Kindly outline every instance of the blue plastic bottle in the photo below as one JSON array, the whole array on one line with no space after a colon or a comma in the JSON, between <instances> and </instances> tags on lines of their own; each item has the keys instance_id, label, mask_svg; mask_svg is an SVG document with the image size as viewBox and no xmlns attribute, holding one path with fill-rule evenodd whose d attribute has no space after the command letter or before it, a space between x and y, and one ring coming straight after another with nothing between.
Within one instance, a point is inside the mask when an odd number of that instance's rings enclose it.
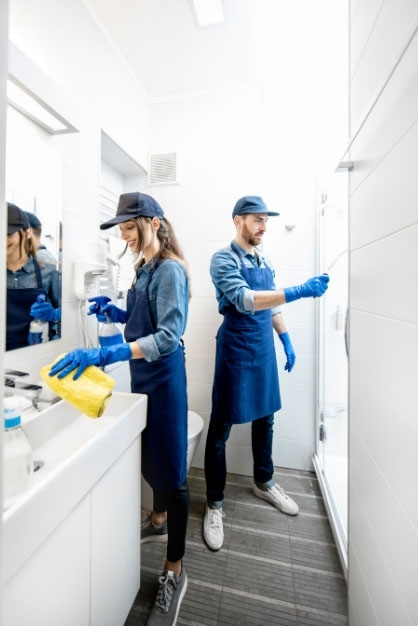
<instances>
[{"instance_id":1,"label":"blue plastic bottle","mask_svg":"<svg viewBox=\"0 0 418 626\"><path fill-rule=\"evenodd\" d=\"M99 343L101 347L108 347L112 345L123 343L124 341L123 337L118 327L105 315L101 316L98 315L99 323L99 330L98 335Z\"/></svg>"},{"instance_id":2,"label":"blue plastic bottle","mask_svg":"<svg viewBox=\"0 0 418 626\"><path fill-rule=\"evenodd\" d=\"M29 345L33 345L48 341L49 335L49 327L48 322L44 321L40 319L33 319L30 324L28 337L28 341ZM46 300L45 295L41 294L37 296L37 302L45 302Z\"/></svg>"}]
</instances>

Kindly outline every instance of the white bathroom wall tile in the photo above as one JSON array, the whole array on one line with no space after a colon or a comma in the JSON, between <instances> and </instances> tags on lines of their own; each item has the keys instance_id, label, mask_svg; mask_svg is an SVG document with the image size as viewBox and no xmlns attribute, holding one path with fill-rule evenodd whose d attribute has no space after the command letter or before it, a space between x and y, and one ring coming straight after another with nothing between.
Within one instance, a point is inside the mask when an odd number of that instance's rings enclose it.
<instances>
[{"instance_id":1,"label":"white bathroom wall tile","mask_svg":"<svg viewBox=\"0 0 418 626\"><path fill-rule=\"evenodd\" d=\"M351 84L350 95L350 100L352 115L352 128L356 127L360 120L361 116L371 100L377 87L376 82L379 86L398 51L401 42L405 38L411 23L416 14L416 3L412 0L404 3L401 12L397 0L386 0L382 5L382 9L379 13L373 28L367 39L367 45Z\"/></svg>"},{"instance_id":2,"label":"white bathroom wall tile","mask_svg":"<svg viewBox=\"0 0 418 626\"><path fill-rule=\"evenodd\" d=\"M196 326L188 324L184 335L184 339L186 351L186 354L193 354L214 355L216 346L215 337L215 329L212 327Z\"/></svg>"},{"instance_id":3,"label":"white bathroom wall tile","mask_svg":"<svg viewBox=\"0 0 418 626\"><path fill-rule=\"evenodd\" d=\"M308 443L297 441L273 437L273 462L275 466L304 470L305 471L312 471L313 467L312 461L312 457L315 451L315 445L312 443Z\"/></svg>"},{"instance_id":4,"label":"white bathroom wall tile","mask_svg":"<svg viewBox=\"0 0 418 626\"><path fill-rule=\"evenodd\" d=\"M350 529L351 540L356 547L358 554L362 553L362 567L365 571L370 564L368 577L372 576L375 586L372 595L380 623L391 626L395 617L395 623L399 623L399 615L402 623L413 625L418 622L418 604L416 600L416 581L418 574L418 562L410 555L418 552L418 530L400 504L397 494L391 490L369 453L367 448L352 428L351 433L351 463L350 468L351 484L350 515ZM403 612L399 613L402 606L408 607L409 621L402 620ZM386 620L385 616L390 609L389 603L399 612L391 614L392 620ZM402 528L402 536L398 535Z\"/></svg>"},{"instance_id":5,"label":"white bathroom wall tile","mask_svg":"<svg viewBox=\"0 0 418 626\"><path fill-rule=\"evenodd\" d=\"M234 424L231 429L230 435L228 441L228 446L230 442L242 446L247 446L251 448L251 423L246 423L242 424Z\"/></svg>"},{"instance_id":6,"label":"white bathroom wall tile","mask_svg":"<svg viewBox=\"0 0 418 626\"><path fill-rule=\"evenodd\" d=\"M72 215L68 213L64 215L65 225L63 229L63 256L67 258L76 259L85 258L86 250L89 244L98 242L99 232L97 225L97 216L92 218L84 219Z\"/></svg>"},{"instance_id":7,"label":"white bathroom wall tile","mask_svg":"<svg viewBox=\"0 0 418 626\"><path fill-rule=\"evenodd\" d=\"M372 30L375 22L384 0L369 0L365 2L350 2L349 5L354 4L359 6L355 16L355 21L352 26L352 36L350 40L350 60L351 64L350 71L351 78L356 70L360 59Z\"/></svg>"},{"instance_id":8,"label":"white bathroom wall tile","mask_svg":"<svg viewBox=\"0 0 418 626\"><path fill-rule=\"evenodd\" d=\"M284 369L286 362L286 354L285 356L280 340L277 349L277 361L280 381L288 382L292 384L310 385L314 385L316 372L315 367L316 358L314 357L299 355L297 353L296 360L294 367L290 373Z\"/></svg>"},{"instance_id":9,"label":"white bathroom wall tile","mask_svg":"<svg viewBox=\"0 0 418 626\"><path fill-rule=\"evenodd\" d=\"M314 327L295 327L290 325L288 321L288 317L286 314L286 324L297 359L300 357L312 357L316 356L316 333ZM278 350L283 352L283 348L279 339L278 342ZM282 313L283 317L286 313Z\"/></svg>"},{"instance_id":10,"label":"white bathroom wall tile","mask_svg":"<svg viewBox=\"0 0 418 626\"><path fill-rule=\"evenodd\" d=\"M318 302L312 298L307 298L281 305L281 308L283 318L287 327L293 329L297 327L311 327L314 332ZM301 283L292 283L296 285ZM292 286L288 284L285 286Z\"/></svg>"},{"instance_id":11,"label":"white bathroom wall tile","mask_svg":"<svg viewBox=\"0 0 418 626\"><path fill-rule=\"evenodd\" d=\"M211 327L217 329L223 320L223 316L218 313L218 305L215 297L196 297L193 292L193 283L192 285L192 297L189 303L188 325Z\"/></svg>"},{"instance_id":12,"label":"white bathroom wall tile","mask_svg":"<svg viewBox=\"0 0 418 626\"><path fill-rule=\"evenodd\" d=\"M66 216L70 214L77 217L90 220L96 224L98 230L98 168L92 177L87 179L64 167L63 174L63 185L65 190L64 199L64 211Z\"/></svg>"},{"instance_id":13,"label":"white bathroom wall tile","mask_svg":"<svg viewBox=\"0 0 418 626\"><path fill-rule=\"evenodd\" d=\"M62 303L71 302L75 302L76 298L74 288L74 277L73 260L70 258L65 258L65 256L62 260Z\"/></svg>"},{"instance_id":14,"label":"white bathroom wall tile","mask_svg":"<svg viewBox=\"0 0 418 626\"><path fill-rule=\"evenodd\" d=\"M200 355L192 355L187 355L186 364L187 378L189 382L206 383L211 385L213 380L214 370L214 356Z\"/></svg>"},{"instance_id":15,"label":"white bathroom wall tile","mask_svg":"<svg viewBox=\"0 0 418 626\"><path fill-rule=\"evenodd\" d=\"M281 410L275 414L274 434L275 438L297 441L304 443L314 444L316 440L316 424L315 415L312 413L299 413Z\"/></svg>"},{"instance_id":16,"label":"white bathroom wall tile","mask_svg":"<svg viewBox=\"0 0 418 626\"><path fill-rule=\"evenodd\" d=\"M210 413L212 402L212 385L207 383L200 383L188 381L187 388L189 409L200 414L202 412Z\"/></svg>"},{"instance_id":17,"label":"white bathroom wall tile","mask_svg":"<svg viewBox=\"0 0 418 626\"><path fill-rule=\"evenodd\" d=\"M397 143L400 139L412 126L417 121L418 91L418 66L416 60L418 56L418 40L414 38L405 53L400 63L359 134L353 143L350 152L350 158L356 164L350 175L350 188L353 192ZM364 102L364 106L370 103L364 101L369 89L376 90L380 87L378 76L372 75L373 79L368 78L369 83L365 89L356 82L351 85L351 92L357 104L352 110L352 127L353 133L359 121L358 116L364 113L357 108L359 101ZM396 10L394 0L391 1L392 10ZM380 46L386 46L385 37ZM392 27L388 26L389 33Z\"/></svg>"},{"instance_id":18,"label":"white bathroom wall tile","mask_svg":"<svg viewBox=\"0 0 418 626\"><path fill-rule=\"evenodd\" d=\"M352 194L350 200L350 213L351 217L350 244L353 250L384 237L418 222L418 183L415 173L415 165L418 159L418 124L415 124L407 134L389 153L379 165Z\"/></svg>"},{"instance_id":19,"label":"white bathroom wall tile","mask_svg":"<svg viewBox=\"0 0 418 626\"><path fill-rule=\"evenodd\" d=\"M251 447L247 445L243 445L232 442L228 442L226 450L227 467L227 471L231 473L249 476L253 476L253 459Z\"/></svg>"},{"instance_id":20,"label":"white bathroom wall tile","mask_svg":"<svg viewBox=\"0 0 418 626\"><path fill-rule=\"evenodd\" d=\"M396 409L365 379L353 369L351 373L351 389L350 402L351 426L362 440L367 442L368 451L388 484L396 496L405 512L418 530L418 502L416 498L411 498L410 485L404 476L418 476L418 424L413 424ZM391 441L390 454L388 454L386 442Z\"/></svg>"},{"instance_id":21,"label":"white bathroom wall tile","mask_svg":"<svg viewBox=\"0 0 418 626\"><path fill-rule=\"evenodd\" d=\"M351 254L351 296L350 303L353 308L377 314L400 319L416 324L418 319L418 289L404 287L418 285L418 224L356 251Z\"/></svg>"},{"instance_id":22,"label":"white bathroom wall tile","mask_svg":"<svg viewBox=\"0 0 418 626\"><path fill-rule=\"evenodd\" d=\"M208 270L196 269L191 268L191 280L192 296L199 297L207 297L212 298L216 301L215 294L215 288L211 280Z\"/></svg>"},{"instance_id":23,"label":"white bathroom wall tile","mask_svg":"<svg viewBox=\"0 0 418 626\"><path fill-rule=\"evenodd\" d=\"M202 270L210 274L210 267L211 259L215 251L227 245L228 242L223 242L222 240L214 241L201 241L203 240L196 241L195 236L192 240L183 241L182 248L188 263L192 271L197 270Z\"/></svg>"},{"instance_id":24,"label":"white bathroom wall tile","mask_svg":"<svg viewBox=\"0 0 418 626\"><path fill-rule=\"evenodd\" d=\"M99 138L100 132L99 128L90 128L90 138L85 132L65 135L57 135L53 137L54 144L63 153L63 164L65 169L69 170L88 181L97 180L99 175L100 156L99 151Z\"/></svg>"},{"instance_id":25,"label":"white bathroom wall tile","mask_svg":"<svg viewBox=\"0 0 418 626\"><path fill-rule=\"evenodd\" d=\"M316 391L315 386L284 382L282 377L280 384L282 408L287 411L301 413L312 413L315 405L315 397Z\"/></svg>"},{"instance_id":26,"label":"white bathroom wall tile","mask_svg":"<svg viewBox=\"0 0 418 626\"><path fill-rule=\"evenodd\" d=\"M358 370L379 392L405 415L414 425L418 428L418 416L416 407L418 406L418 361L417 356L418 336L418 326L363 313L352 310L350 324L350 348L351 370Z\"/></svg>"}]
</instances>

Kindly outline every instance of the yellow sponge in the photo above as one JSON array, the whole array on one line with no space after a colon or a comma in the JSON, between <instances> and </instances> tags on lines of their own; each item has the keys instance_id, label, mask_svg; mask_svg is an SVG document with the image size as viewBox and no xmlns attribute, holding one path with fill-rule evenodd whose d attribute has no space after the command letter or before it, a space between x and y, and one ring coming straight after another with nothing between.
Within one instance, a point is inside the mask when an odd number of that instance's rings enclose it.
<instances>
[{"instance_id":1,"label":"yellow sponge","mask_svg":"<svg viewBox=\"0 0 418 626\"><path fill-rule=\"evenodd\" d=\"M49 373L55 363L66 355L62 354L50 364L43 367L40 371L40 375L43 380L56 394L70 403L83 413L92 418L96 418L102 415L111 396L111 391L115 384L115 382L111 377L95 366L89 366L75 382L73 376L76 370L61 379L56 376L49 376Z\"/></svg>"}]
</instances>

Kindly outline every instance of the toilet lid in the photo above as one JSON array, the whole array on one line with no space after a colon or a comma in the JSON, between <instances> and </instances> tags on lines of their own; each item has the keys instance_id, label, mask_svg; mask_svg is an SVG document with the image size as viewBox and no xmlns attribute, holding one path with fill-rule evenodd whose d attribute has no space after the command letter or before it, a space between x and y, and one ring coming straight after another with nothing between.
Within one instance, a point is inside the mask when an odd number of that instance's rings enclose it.
<instances>
[{"instance_id":1,"label":"toilet lid","mask_svg":"<svg viewBox=\"0 0 418 626\"><path fill-rule=\"evenodd\" d=\"M202 431L204 424L202 417L193 411L188 411L188 440L198 435Z\"/></svg>"}]
</instances>

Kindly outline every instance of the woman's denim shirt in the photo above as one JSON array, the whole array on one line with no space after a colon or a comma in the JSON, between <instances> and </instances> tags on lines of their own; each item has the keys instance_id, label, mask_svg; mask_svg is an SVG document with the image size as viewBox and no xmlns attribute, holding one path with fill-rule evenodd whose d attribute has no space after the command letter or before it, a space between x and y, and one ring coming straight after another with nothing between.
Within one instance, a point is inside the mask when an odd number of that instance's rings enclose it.
<instances>
[{"instance_id":1,"label":"woman's denim shirt","mask_svg":"<svg viewBox=\"0 0 418 626\"><path fill-rule=\"evenodd\" d=\"M43 288L45 289L47 299L55 309L60 306L60 299L61 285L60 274L53 264L45 262L39 261ZM31 256L24 266L15 272L7 269L7 289L14 289L35 288L38 286L33 258Z\"/></svg>"},{"instance_id":2,"label":"woman's denim shirt","mask_svg":"<svg viewBox=\"0 0 418 626\"><path fill-rule=\"evenodd\" d=\"M136 340L144 355L145 360L150 362L158 359L175 351L185 330L187 321L189 296L188 287L188 281L185 269L179 262L171 259L166 259L161 261L153 273L151 280L148 286L148 296L151 316L156 332L145 337L141 337ZM149 272L153 269L155 261L151 260L138 269L134 290L141 290L148 278Z\"/></svg>"}]
</instances>

